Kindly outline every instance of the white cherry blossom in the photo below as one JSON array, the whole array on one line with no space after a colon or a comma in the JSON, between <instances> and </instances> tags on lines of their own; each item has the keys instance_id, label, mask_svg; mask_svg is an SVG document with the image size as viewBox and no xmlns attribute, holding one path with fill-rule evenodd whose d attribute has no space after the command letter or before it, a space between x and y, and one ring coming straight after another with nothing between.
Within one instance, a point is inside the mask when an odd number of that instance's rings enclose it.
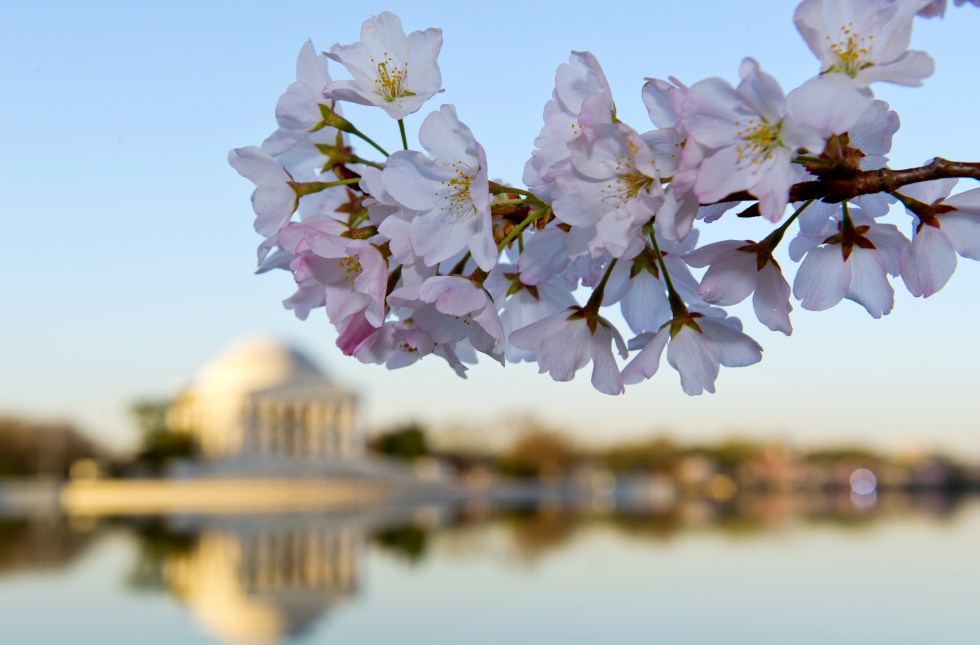
<instances>
[{"instance_id":1,"label":"white cherry blossom","mask_svg":"<svg viewBox=\"0 0 980 645\"><path fill-rule=\"evenodd\" d=\"M615 257L621 256L630 246L644 224L650 220L663 202L663 192L660 181L660 175L650 148L637 132L623 123L586 126L584 135L569 142L571 169L560 175L553 203L555 215L561 221L576 227L595 227L594 235L590 234L588 248L593 255L606 250Z\"/></svg>"},{"instance_id":2,"label":"white cherry blossom","mask_svg":"<svg viewBox=\"0 0 980 645\"><path fill-rule=\"evenodd\" d=\"M323 95L333 99L381 107L391 118L400 119L417 111L425 101L441 91L441 73L436 60L442 45L442 30L434 28L413 32L406 36L399 18L391 12L383 12L364 22L361 29L361 41L348 45L335 44L326 55L345 66L353 76L353 80L339 80L328 83Z\"/></svg>"},{"instance_id":3,"label":"white cherry blossom","mask_svg":"<svg viewBox=\"0 0 980 645\"><path fill-rule=\"evenodd\" d=\"M630 341L630 348L640 350L624 369L622 375L625 384L636 384L654 375L658 370L661 357L666 346L668 363L679 372L683 390L689 395L700 395L704 390L713 393L720 366L739 367L751 365L761 360L762 348L753 340L741 331L741 323L735 318L718 318L696 312L689 313L677 314L657 331L643 333Z\"/></svg>"},{"instance_id":4,"label":"white cherry blossom","mask_svg":"<svg viewBox=\"0 0 980 645\"><path fill-rule=\"evenodd\" d=\"M701 281L699 293L709 304L723 306L734 305L753 294L753 307L758 319L770 329L789 335L793 330L788 316L792 308L789 299L791 291L779 265L772 256L772 249L766 245L750 241L727 240L704 246L684 256L685 261L693 267L709 267Z\"/></svg>"},{"instance_id":5,"label":"white cherry blossom","mask_svg":"<svg viewBox=\"0 0 980 645\"><path fill-rule=\"evenodd\" d=\"M788 201L788 193L797 173L791 163L792 156L800 147L822 149L823 141L814 129L799 126L795 120L786 118L785 99L775 78L762 72L753 59L746 59L741 66L742 80L737 90L720 78L710 78L694 84L686 93L681 112L682 124L689 135L700 147L687 145L681 162L682 168L697 169L693 190L702 203L716 202L737 191L747 190L760 199L760 210L765 217L774 221L781 217Z\"/></svg>"},{"instance_id":6,"label":"white cherry blossom","mask_svg":"<svg viewBox=\"0 0 980 645\"><path fill-rule=\"evenodd\" d=\"M556 73L556 83L552 99L546 103L544 110L544 126L535 141L535 149L525 166L523 180L530 190L547 203L551 203L557 175L567 171L570 156L569 143L581 135L584 125L612 122L614 106L610 88L599 63L590 52L572 52L567 63L560 65Z\"/></svg>"},{"instance_id":7,"label":"white cherry blossom","mask_svg":"<svg viewBox=\"0 0 980 645\"><path fill-rule=\"evenodd\" d=\"M624 390L623 380L613 354L613 343L623 358L627 356L626 344L619 333L609 321L580 307L571 307L511 333L509 341L519 348L536 353L540 373L548 372L555 381L570 381L577 371L589 363L593 363L591 382L596 389L607 394L621 394Z\"/></svg>"},{"instance_id":8,"label":"white cherry blossom","mask_svg":"<svg viewBox=\"0 0 980 645\"><path fill-rule=\"evenodd\" d=\"M388 302L394 307L403 307L411 310L411 318L415 325L438 345L451 346L465 339L476 349L498 360L503 361L504 331L496 309L487 292L467 278L456 276L433 276L418 284L406 285L395 289L388 297Z\"/></svg>"},{"instance_id":9,"label":"white cherry blossom","mask_svg":"<svg viewBox=\"0 0 980 645\"><path fill-rule=\"evenodd\" d=\"M419 141L431 156L415 151L398 151L390 156L382 175L387 192L404 207L417 212L411 223L411 242L416 254L431 266L450 258L467 246L480 268L488 272L497 261L497 249L492 236L489 184L485 152L468 127L460 122L453 106L444 104L439 110L428 115L420 128Z\"/></svg>"},{"instance_id":10,"label":"white cherry blossom","mask_svg":"<svg viewBox=\"0 0 980 645\"><path fill-rule=\"evenodd\" d=\"M485 285L494 302L498 303L500 319L506 336L510 336L513 331L527 326L576 305L575 298L559 277L534 285L524 283L521 276L514 265L498 263L486 280ZM534 352L516 347L511 343L507 343L505 350L505 357L508 362L535 361L536 357Z\"/></svg>"},{"instance_id":11,"label":"white cherry blossom","mask_svg":"<svg viewBox=\"0 0 980 645\"><path fill-rule=\"evenodd\" d=\"M292 178L276 160L255 146L233 149L229 154L228 160L238 173L256 185L252 195L252 205L256 216L254 226L256 232L268 238L277 234L279 230L287 224L298 205L298 196L291 184Z\"/></svg>"},{"instance_id":12,"label":"white cherry blossom","mask_svg":"<svg viewBox=\"0 0 980 645\"><path fill-rule=\"evenodd\" d=\"M914 16L927 4L929 0L803 0L795 11L794 22L810 49L821 61L821 73L836 72L852 77L856 85L863 87L877 81L885 81L904 85L920 86L923 79L932 74L934 66L929 54L908 49Z\"/></svg>"},{"instance_id":13,"label":"white cherry blossom","mask_svg":"<svg viewBox=\"0 0 980 645\"><path fill-rule=\"evenodd\" d=\"M920 214L912 213L914 220L912 243L902 252L900 264L901 274L908 289L914 296L928 297L941 289L948 281L957 266L956 255L975 260L980 260L980 187L948 197L957 183L957 179L945 179L909 185L902 189L902 194L917 200L926 205L928 213Z\"/></svg>"},{"instance_id":14,"label":"white cherry blossom","mask_svg":"<svg viewBox=\"0 0 980 645\"><path fill-rule=\"evenodd\" d=\"M894 303L894 292L886 276L899 276L901 253L909 241L893 226L856 218L853 222L843 221L837 223L836 233L832 228L824 232L829 234L823 242L809 250L798 270L794 281L793 292L804 309L819 311L830 308L846 298L862 305L873 318L890 313ZM791 257L798 259L797 252L791 244Z\"/></svg>"}]
</instances>

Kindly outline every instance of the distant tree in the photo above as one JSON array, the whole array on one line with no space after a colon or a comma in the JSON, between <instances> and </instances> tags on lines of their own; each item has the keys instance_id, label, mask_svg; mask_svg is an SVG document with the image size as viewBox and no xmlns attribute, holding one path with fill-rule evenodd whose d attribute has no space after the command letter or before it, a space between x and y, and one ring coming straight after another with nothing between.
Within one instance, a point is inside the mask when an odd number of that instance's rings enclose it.
<instances>
[{"instance_id":1,"label":"distant tree","mask_svg":"<svg viewBox=\"0 0 980 645\"><path fill-rule=\"evenodd\" d=\"M370 447L372 451L392 458L410 460L431 454L425 430L418 422L412 422L400 428L380 434L370 441Z\"/></svg>"},{"instance_id":2,"label":"distant tree","mask_svg":"<svg viewBox=\"0 0 980 645\"><path fill-rule=\"evenodd\" d=\"M175 530L158 517L126 524L127 528L132 530L138 539L138 553L132 567L126 575L125 582L128 589L139 592L162 592L168 589L166 574L167 563L176 556L188 554L197 546L198 533Z\"/></svg>"},{"instance_id":3,"label":"distant tree","mask_svg":"<svg viewBox=\"0 0 980 645\"><path fill-rule=\"evenodd\" d=\"M557 433L541 429L531 429L517 438L514 444L499 458L497 466L501 473L521 478L546 478L559 477L567 474L579 459L566 439Z\"/></svg>"},{"instance_id":4,"label":"distant tree","mask_svg":"<svg viewBox=\"0 0 980 645\"><path fill-rule=\"evenodd\" d=\"M376 544L402 559L412 564L420 563L427 553L429 542L429 535L427 530L413 524L384 528L373 535L373 539Z\"/></svg>"},{"instance_id":5,"label":"distant tree","mask_svg":"<svg viewBox=\"0 0 980 645\"><path fill-rule=\"evenodd\" d=\"M680 451L673 441L665 437L659 437L650 440L613 446L600 453L598 457L606 466L611 471L617 474L639 472L647 472L670 473L674 471L680 455Z\"/></svg>"},{"instance_id":6,"label":"distant tree","mask_svg":"<svg viewBox=\"0 0 980 645\"><path fill-rule=\"evenodd\" d=\"M139 448L135 456L136 461L146 465L151 471L158 474L162 472L167 463L174 459L193 458L200 453L193 437L187 433L174 431L170 428L167 418L167 413L171 402L164 400L143 400L135 403L130 407L130 412L140 434Z\"/></svg>"},{"instance_id":7,"label":"distant tree","mask_svg":"<svg viewBox=\"0 0 980 645\"><path fill-rule=\"evenodd\" d=\"M62 422L48 423L10 417L0 417L0 477L21 477L41 475L66 476L72 463L78 459L97 457L101 451L95 443L70 424Z\"/></svg>"},{"instance_id":8,"label":"distant tree","mask_svg":"<svg viewBox=\"0 0 980 645\"><path fill-rule=\"evenodd\" d=\"M692 452L702 453L713 459L723 471L729 472L742 463L758 458L764 450L764 446L757 442L746 439L731 438L711 446L693 449Z\"/></svg>"}]
</instances>

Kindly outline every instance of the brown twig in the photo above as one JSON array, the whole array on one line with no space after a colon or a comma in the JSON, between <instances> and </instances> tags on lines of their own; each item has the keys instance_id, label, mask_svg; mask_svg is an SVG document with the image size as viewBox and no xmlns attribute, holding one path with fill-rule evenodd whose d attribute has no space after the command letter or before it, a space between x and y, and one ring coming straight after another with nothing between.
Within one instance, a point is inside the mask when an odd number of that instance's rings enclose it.
<instances>
[{"instance_id":1,"label":"brown twig","mask_svg":"<svg viewBox=\"0 0 980 645\"><path fill-rule=\"evenodd\" d=\"M920 167L896 170L886 168L877 170L857 171L848 175L826 176L813 181L803 182L793 185L790 190L790 201L795 202L813 199L834 203L852 199L860 195L884 192L893 192L909 184L945 178L971 178L980 180L980 163L952 161L937 157L928 164ZM745 190L728 195L718 202L754 201L758 199ZM739 214L740 218L758 216L758 208L754 205Z\"/></svg>"}]
</instances>

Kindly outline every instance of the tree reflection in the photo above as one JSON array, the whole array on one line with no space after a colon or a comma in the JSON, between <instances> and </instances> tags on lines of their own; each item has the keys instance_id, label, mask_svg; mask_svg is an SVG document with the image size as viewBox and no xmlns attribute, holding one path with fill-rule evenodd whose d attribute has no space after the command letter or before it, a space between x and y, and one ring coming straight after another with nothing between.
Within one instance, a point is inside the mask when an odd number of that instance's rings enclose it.
<instances>
[{"instance_id":1,"label":"tree reflection","mask_svg":"<svg viewBox=\"0 0 980 645\"><path fill-rule=\"evenodd\" d=\"M410 524L385 528L375 533L373 537L375 544L410 564L417 564L425 558L429 543L429 531L414 524Z\"/></svg>"},{"instance_id":2,"label":"tree reflection","mask_svg":"<svg viewBox=\"0 0 980 645\"><path fill-rule=\"evenodd\" d=\"M78 527L72 527L64 517L52 515L45 515L25 518L0 518L0 576L26 571L55 570L63 568L84 554L94 542L95 532Z\"/></svg>"}]
</instances>

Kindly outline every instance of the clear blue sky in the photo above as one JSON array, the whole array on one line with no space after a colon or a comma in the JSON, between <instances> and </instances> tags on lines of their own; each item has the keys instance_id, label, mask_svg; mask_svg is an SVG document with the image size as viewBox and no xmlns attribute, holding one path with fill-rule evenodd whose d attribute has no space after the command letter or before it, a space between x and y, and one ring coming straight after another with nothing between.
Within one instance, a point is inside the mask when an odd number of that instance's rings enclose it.
<instances>
[{"instance_id":1,"label":"clear blue sky","mask_svg":"<svg viewBox=\"0 0 980 645\"><path fill-rule=\"evenodd\" d=\"M204 3L52 3L6 0L0 7L0 69L5 99L0 105L2 221L7 240L0 283L0 413L70 419L104 440L123 445L133 437L124 409L133 399L171 395L212 355L244 334L276 334L302 344L337 378L363 391L368 428L410 417L441 424L458 421L492 428L525 413L571 430L580 438L602 440L664 429L693 440L740 432L810 443L850 439L888 446L939 446L980 455L975 383L980 347L973 335L979 317L977 264L962 260L949 286L925 302L899 293L894 313L876 322L850 301L824 314L794 310L792 338L770 333L741 312L748 328L766 349L761 365L721 372L717 395L687 398L672 369L614 399L592 391L587 372L572 384L556 384L527 366L481 365L461 382L437 359L393 373L343 357L333 345L335 334L319 314L302 324L279 305L293 290L289 275L255 276L250 186L225 163L229 148L257 144L274 129L274 102L293 77L295 56L308 37L320 49L357 40L361 21L385 8L399 13L407 30L441 26L445 40L441 61L445 91L432 105L450 101L487 148L492 176L518 182L552 88L554 71L572 49L590 49L602 62L615 92L620 117L641 131L650 127L639 96L644 76L675 76L688 83L713 75L735 80L740 59L751 54L789 90L815 72L818 64L792 26L793 2L755 2L749 15L738 2L647 3L648 10L591 12L562 3L494 2L480 9L455 3L208 2ZM892 155L893 167L915 165L936 154L966 161L980 158L975 59L980 10L952 9L945 20L917 21L912 46L932 53L938 70L922 89L877 86L876 95L890 102L903 118ZM397 148L397 128L380 111L351 107L346 115L384 143ZM761 229L737 220L710 228L710 238L757 236ZM407 121L416 129L428 108Z\"/></svg>"}]
</instances>

